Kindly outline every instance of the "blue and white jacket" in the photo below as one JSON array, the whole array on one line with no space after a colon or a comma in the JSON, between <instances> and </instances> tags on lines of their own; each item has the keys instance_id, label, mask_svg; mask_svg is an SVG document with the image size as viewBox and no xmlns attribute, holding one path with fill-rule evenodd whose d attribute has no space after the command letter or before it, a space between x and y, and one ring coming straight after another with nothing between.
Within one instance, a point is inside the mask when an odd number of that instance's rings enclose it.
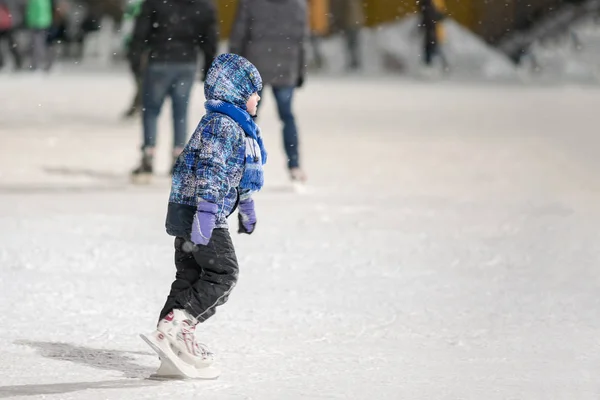
<instances>
[{"instance_id":1,"label":"blue and white jacket","mask_svg":"<svg viewBox=\"0 0 600 400\"><path fill-rule=\"evenodd\" d=\"M251 191L239 187L246 166L246 135L243 128L232 118L225 114L206 110L207 114L201 120L175 165L173 175L166 222L167 234L189 238L193 219L198 204L202 201L210 202L218 205L216 228L224 228L228 226L226 219L235 209L239 200L250 197ZM223 54L216 58L208 72L204 86L206 101L217 100L232 104L245 111L247 99L254 93L262 90L262 81L258 70L245 58L232 54Z\"/></svg>"}]
</instances>

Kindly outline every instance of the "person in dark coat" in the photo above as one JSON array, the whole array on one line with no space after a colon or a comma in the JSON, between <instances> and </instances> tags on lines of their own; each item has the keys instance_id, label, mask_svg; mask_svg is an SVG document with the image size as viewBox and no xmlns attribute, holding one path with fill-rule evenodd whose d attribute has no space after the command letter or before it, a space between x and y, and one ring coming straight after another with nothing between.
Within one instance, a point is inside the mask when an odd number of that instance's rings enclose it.
<instances>
[{"instance_id":1,"label":"person in dark coat","mask_svg":"<svg viewBox=\"0 0 600 400\"><path fill-rule=\"evenodd\" d=\"M171 98L174 136L173 145L173 164L182 151L187 139L187 119L189 98L196 74L199 49L204 53L204 63L201 73L202 81L216 54L218 41L216 8L211 0L145 0L136 21L129 51L129 59L133 71L141 71L144 54L147 54L147 65L144 72L143 91L143 123L144 139L142 149L141 165L132 172L133 181L137 183L147 183L153 173L153 160L156 143L158 117L167 94Z\"/></svg>"},{"instance_id":2,"label":"person in dark coat","mask_svg":"<svg viewBox=\"0 0 600 400\"><path fill-rule=\"evenodd\" d=\"M287 165L293 183L304 184L306 176L300 164L298 132L292 107L295 89L303 85L306 69L305 44L309 37L308 11L306 0L239 0L230 38L230 52L243 56L255 65L260 72L265 86L271 86L277 105L279 116L283 124L283 140L288 160Z\"/></svg>"}]
</instances>

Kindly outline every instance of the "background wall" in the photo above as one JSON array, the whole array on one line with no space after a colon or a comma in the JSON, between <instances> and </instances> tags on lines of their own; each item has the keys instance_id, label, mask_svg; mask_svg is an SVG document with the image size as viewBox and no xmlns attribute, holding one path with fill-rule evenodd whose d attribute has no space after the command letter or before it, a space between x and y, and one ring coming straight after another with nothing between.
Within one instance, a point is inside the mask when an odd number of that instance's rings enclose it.
<instances>
[{"instance_id":1,"label":"background wall","mask_svg":"<svg viewBox=\"0 0 600 400\"><path fill-rule=\"evenodd\" d=\"M448 14L458 22L484 38L488 41L493 42L506 32L523 25L536 16L561 5L563 0L529 0L525 2L521 0L446 0ZM365 0L363 3L367 26L375 26L382 23L391 22L406 15L417 12L417 2L413 0ZM237 0L216 0L220 14L222 34L225 39L229 34L232 22L237 4Z\"/></svg>"}]
</instances>

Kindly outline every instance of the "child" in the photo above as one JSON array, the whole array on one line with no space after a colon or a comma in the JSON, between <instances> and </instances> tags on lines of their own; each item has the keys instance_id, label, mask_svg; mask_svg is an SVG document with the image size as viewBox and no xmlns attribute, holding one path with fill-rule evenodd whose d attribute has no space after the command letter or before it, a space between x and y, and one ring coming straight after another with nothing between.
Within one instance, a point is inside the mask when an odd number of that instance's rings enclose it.
<instances>
[{"instance_id":1,"label":"child","mask_svg":"<svg viewBox=\"0 0 600 400\"><path fill-rule=\"evenodd\" d=\"M251 193L258 190L263 186L263 166L267 159L259 129L252 119L256 114L262 82L259 72L247 59L234 54L222 54L215 59L207 74L204 86L207 113L201 120L174 167L166 224L167 233L175 237L175 252L176 276L158 322L153 341L165 340L183 361L200 369L213 363L213 355L205 345L195 342L195 326L215 314L215 308L225 303L237 280L238 265L226 218L238 207L239 233L252 234L257 222Z\"/></svg>"}]
</instances>

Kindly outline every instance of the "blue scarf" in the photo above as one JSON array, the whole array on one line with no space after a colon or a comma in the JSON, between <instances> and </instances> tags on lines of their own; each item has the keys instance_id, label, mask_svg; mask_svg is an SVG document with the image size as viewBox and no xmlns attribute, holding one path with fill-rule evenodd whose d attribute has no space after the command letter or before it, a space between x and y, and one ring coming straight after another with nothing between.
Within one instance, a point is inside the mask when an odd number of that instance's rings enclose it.
<instances>
[{"instance_id":1,"label":"blue scarf","mask_svg":"<svg viewBox=\"0 0 600 400\"><path fill-rule=\"evenodd\" d=\"M231 117L237 124L241 126L246 135L245 152L245 166L244 173L240 182L240 188L256 191L261 189L264 183L263 165L266 163L267 155L260 132L260 130L247 111L240 108L230 103L219 100L209 100L205 103L205 107L208 112L217 112Z\"/></svg>"}]
</instances>

